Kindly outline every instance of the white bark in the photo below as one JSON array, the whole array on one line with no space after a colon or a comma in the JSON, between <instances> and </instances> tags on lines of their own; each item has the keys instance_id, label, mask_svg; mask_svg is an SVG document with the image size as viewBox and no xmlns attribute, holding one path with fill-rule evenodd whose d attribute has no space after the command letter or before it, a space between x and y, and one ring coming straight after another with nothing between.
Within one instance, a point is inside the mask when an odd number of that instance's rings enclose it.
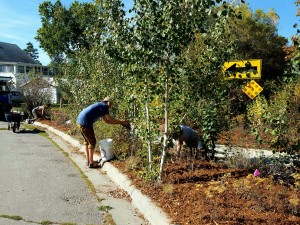
<instances>
[{"instance_id":1,"label":"white bark","mask_svg":"<svg viewBox=\"0 0 300 225\"><path fill-rule=\"evenodd\" d=\"M162 178L163 173L163 169L165 161L166 152L168 136L168 97L169 91L168 78L168 74L166 74L165 85L165 102L164 106L165 116L165 122L163 144L162 154L161 158L160 167L159 180L163 179Z\"/></svg>"},{"instance_id":2,"label":"white bark","mask_svg":"<svg viewBox=\"0 0 300 225\"><path fill-rule=\"evenodd\" d=\"M145 104L146 114L147 133L147 142L148 148L147 146L148 152L148 159L150 172L152 169L152 157L151 150L150 129L151 129L150 126L150 122L149 109L148 98L149 94L148 85L148 77L146 73L146 97L147 99Z\"/></svg>"}]
</instances>

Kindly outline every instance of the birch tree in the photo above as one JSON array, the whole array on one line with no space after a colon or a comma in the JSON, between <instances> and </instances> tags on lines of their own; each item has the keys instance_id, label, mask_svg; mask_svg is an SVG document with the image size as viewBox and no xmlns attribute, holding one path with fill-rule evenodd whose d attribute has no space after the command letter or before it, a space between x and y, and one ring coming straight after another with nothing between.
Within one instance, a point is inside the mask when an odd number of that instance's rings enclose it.
<instances>
[{"instance_id":1,"label":"birch tree","mask_svg":"<svg viewBox=\"0 0 300 225\"><path fill-rule=\"evenodd\" d=\"M170 90L177 85L177 74L184 74L184 69L180 68L178 63L182 63L182 54L185 50L195 39L195 33L205 33L207 28L207 20L210 18L221 21L221 18L229 14L231 10L227 3L220 0L210 1L201 0L197 1L189 0L136 0L134 6L130 11L133 15L128 19L114 16L119 15L118 10L111 11L110 19L108 43L114 43L111 51L123 60L124 60L139 72L148 72L151 74L158 73L152 79L144 74L136 74L138 82L145 85L146 95L146 99L145 108L149 106L148 101L154 93L149 93L149 87L150 83L157 83L157 88L154 95L162 96L165 123L163 143L159 173L161 179L162 175L165 159L167 145L169 137L169 114L170 94ZM109 4L121 5L120 1L102 1L100 2L110 8ZM147 127L149 130L149 120L150 116L147 112ZM148 134L152 131L148 130ZM176 94L172 92L172 95Z\"/></svg>"}]
</instances>

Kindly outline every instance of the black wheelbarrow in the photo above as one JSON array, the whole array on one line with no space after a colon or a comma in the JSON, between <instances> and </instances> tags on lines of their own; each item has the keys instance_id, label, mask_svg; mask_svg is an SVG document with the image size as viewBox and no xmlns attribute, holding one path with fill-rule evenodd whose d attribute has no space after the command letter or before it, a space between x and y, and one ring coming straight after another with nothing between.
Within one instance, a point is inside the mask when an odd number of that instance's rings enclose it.
<instances>
[{"instance_id":1,"label":"black wheelbarrow","mask_svg":"<svg viewBox=\"0 0 300 225\"><path fill-rule=\"evenodd\" d=\"M23 120L23 115L19 113L5 113L5 117L7 122L8 122L8 130L12 129L14 133L15 132L17 131L15 130L19 130L20 126L20 122Z\"/></svg>"}]
</instances>

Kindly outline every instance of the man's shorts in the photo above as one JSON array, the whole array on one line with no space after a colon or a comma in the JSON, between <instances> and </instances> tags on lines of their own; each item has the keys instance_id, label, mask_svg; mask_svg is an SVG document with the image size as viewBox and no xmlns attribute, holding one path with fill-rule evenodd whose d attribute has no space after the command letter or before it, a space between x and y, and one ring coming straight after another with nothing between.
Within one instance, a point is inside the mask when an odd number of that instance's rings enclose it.
<instances>
[{"instance_id":1,"label":"man's shorts","mask_svg":"<svg viewBox=\"0 0 300 225\"><path fill-rule=\"evenodd\" d=\"M37 119L38 117L36 110L37 109L33 109L32 112L32 113L34 117L34 119Z\"/></svg>"},{"instance_id":2,"label":"man's shorts","mask_svg":"<svg viewBox=\"0 0 300 225\"><path fill-rule=\"evenodd\" d=\"M96 145L96 140L94 132L94 129L90 128L88 128L79 124L78 125L80 129L80 131L84 139L84 143L86 146L87 144L89 149L94 149Z\"/></svg>"}]
</instances>

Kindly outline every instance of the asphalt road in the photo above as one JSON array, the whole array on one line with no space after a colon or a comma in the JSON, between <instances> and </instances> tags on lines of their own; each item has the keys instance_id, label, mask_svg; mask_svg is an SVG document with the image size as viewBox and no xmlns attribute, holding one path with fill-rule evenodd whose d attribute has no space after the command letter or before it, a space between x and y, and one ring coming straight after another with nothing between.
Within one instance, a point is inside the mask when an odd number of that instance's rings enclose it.
<instances>
[{"instance_id":1,"label":"asphalt road","mask_svg":"<svg viewBox=\"0 0 300 225\"><path fill-rule=\"evenodd\" d=\"M49 221L55 224L69 223L82 224L103 224L102 212L98 208L100 204L96 197L88 187L84 179L81 177L80 172L64 154L49 139L38 133L21 127L20 131L16 133L7 130L7 123L0 121L0 225L9 225L36 224L45 221ZM17 221L14 216L18 216L21 220Z\"/></svg>"}]
</instances>

